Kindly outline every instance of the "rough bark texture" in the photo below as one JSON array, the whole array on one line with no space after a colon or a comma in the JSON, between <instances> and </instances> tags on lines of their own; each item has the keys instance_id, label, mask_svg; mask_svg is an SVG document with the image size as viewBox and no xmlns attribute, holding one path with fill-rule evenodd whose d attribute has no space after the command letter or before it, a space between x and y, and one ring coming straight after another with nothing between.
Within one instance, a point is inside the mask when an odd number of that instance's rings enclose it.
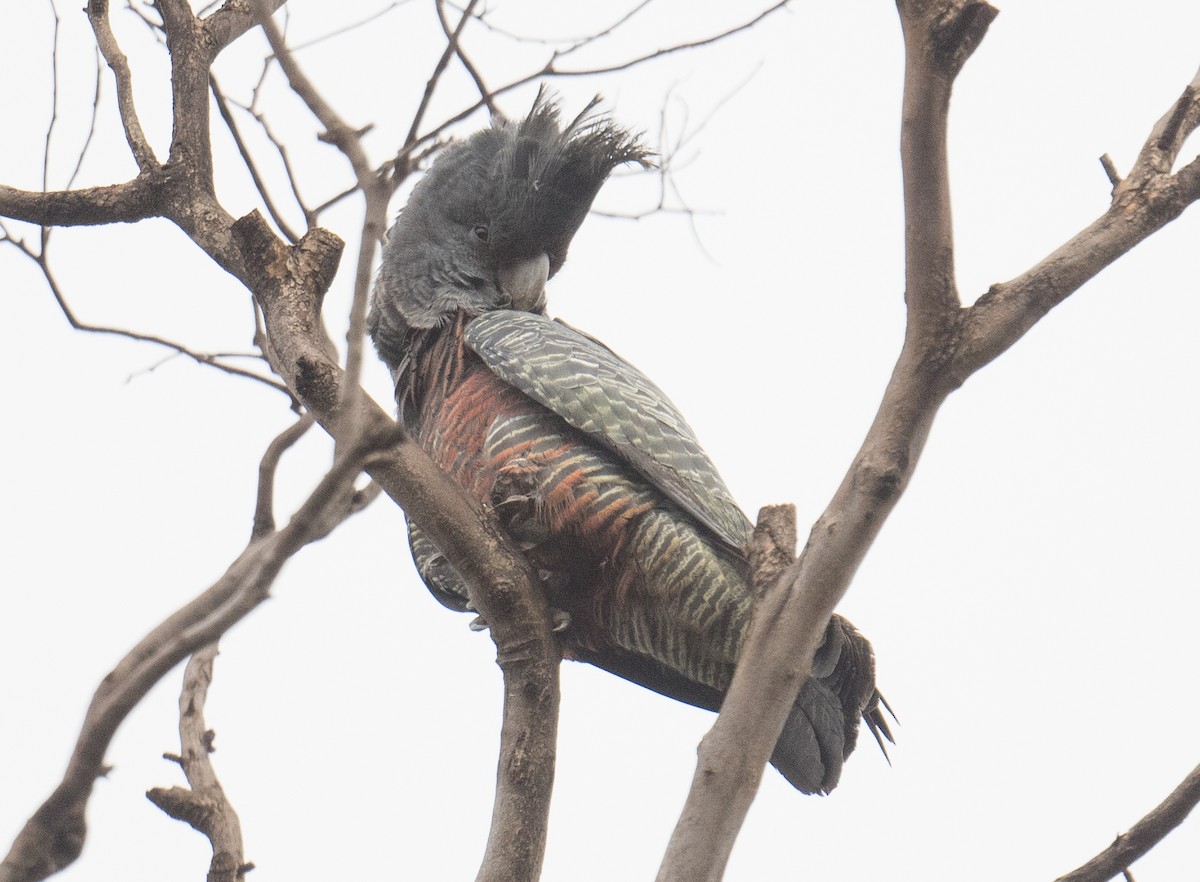
<instances>
[{"instance_id":1,"label":"rough bark texture","mask_svg":"<svg viewBox=\"0 0 1200 882\"><path fill-rule=\"evenodd\" d=\"M206 727L203 711L213 672L213 663L218 651L215 643L203 648L192 656L185 670L183 687L180 698L180 727L181 755L177 758L191 787L154 788L146 796L164 812L189 824L209 839L214 850L207 877L208 882L237 882L253 865L244 862L241 828L237 814L227 799L214 771L209 756L213 749L214 733Z\"/></svg>"},{"instance_id":2,"label":"rough bark texture","mask_svg":"<svg viewBox=\"0 0 1200 882\"><path fill-rule=\"evenodd\" d=\"M898 0L907 54L900 143L904 180L907 323L905 341L877 415L846 477L814 526L802 554L760 598L749 638L719 719L701 745L692 788L660 869L659 882L719 881L772 748L800 685L810 673L812 656L825 624L887 516L908 484L940 405L968 376L1008 348L1054 306L1200 196L1198 160L1171 176L1170 171L1183 139L1197 126L1196 80L1156 126L1129 178L1115 186L1113 203L1103 216L1020 278L993 288L972 307L961 307L955 281L946 134L952 82L983 38L997 10L978 0Z\"/></svg>"},{"instance_id":3,"label":"rough bark texture","mask_svg":"<svg viewBox=\"0 0 1200 882\"><path fill-rule=\"evenodd\" d=\"M548 609L525 560L496 529L490 517L478 509L407 435L387 455L368 464L367 471L384 492L418 520L471 586L473 604L488 622L505 680L505 705L491 836L479 880L534 879L540 873L554 772L559 696L557 671L562 654L551 632ZM396 424L364 395L345 399L341 387L343 372L324 346L320 318L320 299L336 267L341 242L322 230L312 230L295 247L287 247L270 232L257 213L235 223L234 235L252 272L246 280L262 305L272 365L318 422L332 432L349 423L370 434ZM351 421L339 410L344 399L356 402L357 410Z\"/></svg>"},{"instance_id":4,"label":"rough bark texture","mask_svg":"<svg viewBox=\"0 0 1200 882\"><path fill-rule=\"evenodd\" d=\"M221 50L284 1L230 0L201 20L183 0L159 1L171 66L172 136L167 160L158 159L140 127L130 67L110 29L108 0L90 0L87 11L99 48L113 75L122 129L139 174L124 183L75 191L36 193L0 185L0 215L45 225L85 225L167 217L254 294L263 314L262 350L293 396L338 441L338 462L287 526L275 531L268 498L255 518L255 536L218 582L144 638L98 687L62 783L30 819L0 867L0 882L41 879L74 861L85 839L84 808L116 727L156 680L189 654L214 640L262 600L286 559L352 511L353 481L362 468L416 519L470 584L473 603L489 623L504 676L505 706L494 815L480 880L533 880L540 874L554 770L560 656L544 601L523 557L498 533L492 521L358 390L356 375L362 333L352 330L349 378L338 364L321 320L321 301L341 257L342 241L314 225L294 246L279 240L257 213L236 221L215 198L209 124L210 65ZM677 882L718 880L829 616L913 473L937 410L948 395L1089 279L1200 198L1200 159L1172 173L1180 148L1200 121L1200 74L1154 127L1127 179L1107 164L1114 185L1112 205L1102 216L1023 275L994 286L970 308L961 307L955 282L946 134L953 80L983 38L996 10L981 0L898 0L906 54L901 146L904 175L907 329L903 347L876 417L841 486L812 529L800 558L792 561L796 530L786 511L764 509L752 549L758 597L753 626L721 715L701 746L694 783L657 878ZM292 63L279 31L264 27L290 83L346 156L368 200L358 258L356 328L387 198L423 150L474 107L419 135L426 101L397 157L378 169L368 164L356 131L339 118ZM1168 800L1097 859L1064 879L1080 882L1113 876L1181 821L1200 798L1200 768ZM214 838L214 879L240 873L241 849L226 819L204 831ZM191 794L164 791L159 798L179 816L208 824L195 795L209 784L199 762ZM188 742L198 751L206 738L196 707L205 675L202 658L188 683ZM582 73L556 69L553 60L542 69L488 92L475 72L483 103L535 77ZM663 49L598 71L625 69L647 59L713 42L704 40ZM458 38L471 6L455 29L448 28L445 58L464 56ZM784 5L780 2L728 34L752 25ZM445 64L444 59L426 89L429 97Z\"/></svg>"},{"instance_id":5,"label":"rough bark texture","mask_svg":"<svg viewBox=\"0 0 1200 882\"><path fill-rule=\"evenodd\" d=\"M75 192L33 193L0 186L0 214L47 225L105 223L161 216L172 220L205 252L248 287L262 307L265 326L264 352L291 392L340 443L389 436L401 440L366 468L386 493L419 520L470 585L474 604L489 622L505 681L505 704L494 819L480 880L534 879L539 875L545 843L556 746L560 650L552 636L547 609L525 561L496 530L491 521L413 442L397 433L394 421L362 394L348 394L321 322L320 307L341 255L342 241L326 231L314 227L293 247L278 240L256 213L236 222L216 200L213 188L209 117L209 67L221 48L282 2L257 5L233 1L203 22L180 0L159 3L171 62L173 126L169 160L160 165L142 132L133 98L129 67L108 25L108 2L94 0L87 9L99 46L117 81L118 105L127 141L140 169L138 177L124 185ZM0 868L0 882L45 878L76 859L84 838L83 810L113 731L149 687L191 651L216 639L231 620L204 632L201 642L177 640L181 625L203 614L192 604L158 629L102 684L63 783L31 819ZM209 605L249 584L264 593L283 562L299 545L281 538L294 536L295 517L288 529L254 542L221 582L195 602ZM342 402L350 402L354 413L344 413ZM353 438L339 431L351 426Z\"/></svg>"}]
</instances>

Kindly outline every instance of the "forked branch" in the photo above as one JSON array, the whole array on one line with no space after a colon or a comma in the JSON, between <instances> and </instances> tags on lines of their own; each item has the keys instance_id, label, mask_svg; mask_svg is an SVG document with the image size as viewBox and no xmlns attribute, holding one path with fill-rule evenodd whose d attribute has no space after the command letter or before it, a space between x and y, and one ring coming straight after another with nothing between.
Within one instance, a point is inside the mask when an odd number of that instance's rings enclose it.
<instances>
[{"instance_id":1,"label":"forked branch","mask_svg":"<svg viewBox=\"0 0 1200 882\"><path fill-rule=\"evenodd\" d=\"M904 175L907 331L903 347L875 419L842 485L813 527L803 553L757 601L753 624L718 721L703 741L691 791L660 870L659 882L715 881L721 879L730 850L800 685L810 675L812 655L830 616L883 523L907 485L942 401L972 373L1010 346L1057 303L1200 197L1198 159L1173 176L1169 173L1184 138L1200 123L1195 80L1153 130L1132 174L1115 189L1113 205L1102 217L1019 279L994 287L972 307L961 308L955 283L946 136L949 101L954 79L983 37L997 10L979 0L898 0L907 51L901 143Z\"/></svg>"},{"instance_id":2,"label":"forked branch","mask_svg":"<svg viewBox=\"0 0 1200 882\"><path fill-rule=\"evenodd\" d=\"M84 813L95 779L103 773L105 753L118 727L154 684L191 653L216 640L264 600L285 562L306 544L328 532L329 526L350 514L347 491L369 456L394 442L394 432L368 435L363 442L338 460L283 529L252 541L217 582L169 617L142 639L102 681L95 693L61 783L24 826L0 867L0 882L34 882L55 873L75 860L83 846L86 830Z\"/></svg>"},{"instance_id":3,"label":"forked branch","mask_svg":"<svg viewBox=\"0 0 1200 882\"><path fill-rule=\"evenodd\" d=\"M239 882L254 865L245 861L240 823L235 811L224 793L211 762L214 734L205 724L204 707L213 673L213 663L218 651L214 642L192 655L185 669L181 694L179 698L181 754L174 758L183 770L190 787L154 788L147 793L147 798L170 816L187 823L209 839L213 851L206 882Z\"/></svg>"}]
</instances>

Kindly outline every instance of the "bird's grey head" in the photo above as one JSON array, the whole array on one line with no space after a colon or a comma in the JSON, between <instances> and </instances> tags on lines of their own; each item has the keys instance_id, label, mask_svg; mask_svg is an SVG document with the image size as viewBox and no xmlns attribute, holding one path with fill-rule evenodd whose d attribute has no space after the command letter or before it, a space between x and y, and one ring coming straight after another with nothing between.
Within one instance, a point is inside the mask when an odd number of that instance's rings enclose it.
<instances>
[{"instance_id":1,"label":"bird's grey head","mask_svg":"<svg viewBox=\"0 0 1200 882\"><path fill-rule=\"evenodd\" d=\"M472 315L499 308L544 311L544 282L561 268L569 245L603 182L616 166L628 162L647 164L648 153L635 136L603 116L593 115L598 98L567 126L560 125L557 104L540 94L528 116L518 121L501 120L441 154L414 191L388 235L368 326L383 357L394 364L402 354L395 351L407 328L430 328L443 324L460 310Z\"/></svg>"}]
</instances>

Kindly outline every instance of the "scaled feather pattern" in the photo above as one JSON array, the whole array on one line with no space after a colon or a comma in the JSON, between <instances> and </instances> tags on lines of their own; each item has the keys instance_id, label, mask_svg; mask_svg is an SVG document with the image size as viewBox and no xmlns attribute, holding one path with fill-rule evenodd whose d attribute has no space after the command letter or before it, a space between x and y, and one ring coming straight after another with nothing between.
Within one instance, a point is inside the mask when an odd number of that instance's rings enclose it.
<instances>
[{"instance_id":1,"label":"scaled feather pattern","mask_svg":"<svg viewBox=\"0 0 1200 882\"><path fill-rule=\"evenodd\" d=\"M598 191L613 169L624 163L647 163L649 154L637 137L596 112L596 101L564 125L555 103L542 94L521 121L501 120L442 153L416 188L388 237L368 325L380 355L392 370L400 419L437 464L486 507L534 566L557 619L565 657L588 662L669 697L718 711L749 629L753 595L744 550L753 529L683 417L659 387L605 345L545 314L545 282L557 272ZM875 685L874 658L869 642L842 617L834 615L779 739L771 763L803 793L832 791L864 720L879 742L891 738ZM434 597L453 610L472 609L466 583L419 525L409 521L409 542L418 570Z\"/></svg>"}]
</instances>

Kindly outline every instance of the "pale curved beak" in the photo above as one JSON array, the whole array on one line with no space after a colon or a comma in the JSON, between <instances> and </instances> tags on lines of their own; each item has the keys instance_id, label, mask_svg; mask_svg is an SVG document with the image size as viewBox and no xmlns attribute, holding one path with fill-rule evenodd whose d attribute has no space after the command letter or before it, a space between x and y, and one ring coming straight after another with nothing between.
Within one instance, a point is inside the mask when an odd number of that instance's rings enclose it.
<instances>
[{"instance_id":1,"label":"pale curved beak","mask_svg":"<svg viewBox=\"0 0 1200 882\"><path fill-rule=\"evenodd\" d=\"M545 305L545 285L548 278L550 262L547 254L543 253L535 257L501 268L498 273L500 285L511 301L512 308L532 312L541 312Z\"/></svg>"}]
</instances>

